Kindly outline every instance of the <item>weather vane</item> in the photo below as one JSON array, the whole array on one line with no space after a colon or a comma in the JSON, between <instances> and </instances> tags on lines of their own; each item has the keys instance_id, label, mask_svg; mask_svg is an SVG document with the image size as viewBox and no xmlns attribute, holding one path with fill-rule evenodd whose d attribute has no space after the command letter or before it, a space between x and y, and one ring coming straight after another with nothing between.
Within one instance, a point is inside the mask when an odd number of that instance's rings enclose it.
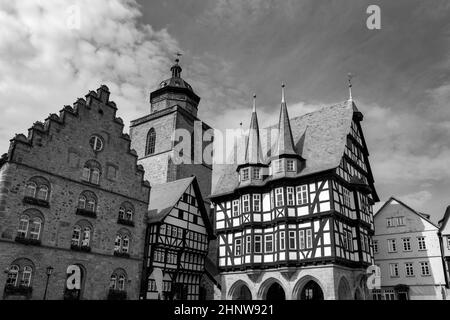
<instances>
[{"instance_id":1,"label":"weather vane","mask_svg":"<svg viewBox=\"0 0 450 320\"><path fill-rule=\"evenodd\" d=\"M349 100L352 100L352 83L351 81L354 76L353 74L349 73L348 74L348 79L349 95Z\"/></svg>"},{"instance_id":2,"label":"weather vane","mask_svg":"<svg viewBox=\"0 0 450 320\"><path fill-rule=\"evenodd\" d=\"M182 53L178 52L177 51L175 55L178 57L174 60L178 63L179 61L179 59L182 55Z\"/></svg>"}]
</instances>

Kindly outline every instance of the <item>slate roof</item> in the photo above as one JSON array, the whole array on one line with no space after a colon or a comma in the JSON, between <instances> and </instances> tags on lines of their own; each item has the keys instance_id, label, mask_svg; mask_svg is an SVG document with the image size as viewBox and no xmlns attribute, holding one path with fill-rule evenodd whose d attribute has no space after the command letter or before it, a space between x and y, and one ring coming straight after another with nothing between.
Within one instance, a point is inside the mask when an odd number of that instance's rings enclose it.
<instances>
[{"instance_id":1,"label":"slate roof","mask_svg":"<svg viewBox=\"0 0 450 320\"><path fill-rule=\"evenodd\" d=\"M317 111L290 119L290 124L295 148L298 153L305 161L305 168L296 176L300 177L336 168L339 166L344 153L347 137L350 132L352 119L354 110L352 102L345 101L341 103L325 107ZM232 193L234 189L238 186L238 174L236 171L237 163L229 164L216 164L213 168L213 174L216 175L215 183L211 197ZM274 125L261 130L260 135L264 154L269 155L277 136L277 125ZM233 159L236 157L232 151L228 159Z\"/></svg>"},{"instance_id":2,"label":"slate roof","mask_svg":"<svg viewBox=\"0 0 450 320\"><path fill-rule=\"evenodd\" d=\"M249 134L246 142L245 161L244 163L255 164L263 163L263 156L260 139L259 128L256 110L253 110L250 125Z\"/></svg>"},{"instance_id":3,"label":"slate roof","mask_svg":"<svg viewBox=\"0 0 450 320\"><path fill-rule=\"evenodd\" d=\"M277 158L283 155L297 155L297 153L294 145L294 141L290 124L286 102L282 101L281 105L278 126L278 134L276 142L274 147L271 153L271 158Z\"/></svg>"},{"instance_id":4,"label":"slate roof","mask_svg":"<svg viewBox=\"0 0 450 320\"><path fill-rule=\"evenodd\" d=\"M148 222L150 223L160 221L167 216L175 205L182 196L185 191L193 181L196 177L189 177L187 178L181 179L174 181L161 184L157 184L151 187L149 204L148 211Z\"/></svg>"},{"instance_id":5,"label":"slate roof","mask_svg":"<svg viewBox=\"0 0 450 320\"><path fill-rule=\"evenodd\" d=\"M445 227L450 217L450 204L446 209L446 211L443 218L438 222L440 229L441 232Z\"/></svg>"}]
</instances>

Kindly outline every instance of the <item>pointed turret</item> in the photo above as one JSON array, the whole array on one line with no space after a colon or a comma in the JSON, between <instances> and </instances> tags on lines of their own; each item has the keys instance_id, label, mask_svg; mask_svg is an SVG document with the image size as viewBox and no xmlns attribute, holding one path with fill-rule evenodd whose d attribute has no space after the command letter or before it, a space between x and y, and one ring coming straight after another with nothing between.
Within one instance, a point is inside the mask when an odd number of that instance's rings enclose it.
<instances>
[{"instance_id":1,"label":"pointed turret","mask_svg":"<svg viewBox=\"0 0 450 320\"><path fill-rule=\"evenodd\" d=\"M256 108L256 95L253 95L253 108L248 136L246 138L244 162L237 166L237 170L240 176L240 183L243 184L261 183L262 177L264 174L262 168L267 166L264 162L259 132L259 128L257 115Z\"/></svg>"},{"instance_id":2,"label":"pointed turret","mask_svg":"<svg viewBox=\"0 0 450 320\"><path fill-rule=\"evenodd\" d=\"M245 163L252 164L262 164L263 162L262 155L262 151L259 132L259 128L257 115L256 108L256 94L253 97L253 109L251 117L249 132L246 145L245 156Z\"/></svg>"},{"instance_id":3,"label":"pointed turret","mask_svg":"<svg viewBox=\"0 0 450 320\"><path fill-rule=\"evenodd\" d=\"M293 137L291 129L289 117L286 103L285 98L285 86L286 85L282 84L282 96L280 113L278 125L278 135L274 149L272 150L271 159L275 158L279 158L281 156L288 155L296 156L298 155L296 151Z\"/></svg>"},{"instance_id":4,"label":"pointed turret","mask_svg":"<svg viewBox=\"0 0 450 320\"><path fill-rule=\"evenodd\" d=\"M348 81L349 95L349 99L347 100L349 107L351 107L353 110L353 119L358 121L362 121L363 120L363 116L362 114L356 106L356 105L354 102L352 95L352 84L351 80L353 77L354 76L350 73L348 73Z\"/></svg>"}]
</instances>

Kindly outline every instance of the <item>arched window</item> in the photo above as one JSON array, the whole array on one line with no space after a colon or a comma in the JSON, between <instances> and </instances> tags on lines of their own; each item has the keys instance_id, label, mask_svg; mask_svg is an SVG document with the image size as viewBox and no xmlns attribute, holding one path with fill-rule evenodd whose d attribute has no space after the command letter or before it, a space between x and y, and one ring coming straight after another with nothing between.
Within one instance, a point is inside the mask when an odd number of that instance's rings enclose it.
<instances>
[{"instance_id":1,"label":"arched window","mask_svg":"<svg viewBox=\"0 0 450 320\"><path fill-rule=\"evenodd\" d=\"M23 269L22 279L21 281L21 285L24 286L29 287L31 282L32 270L33 269L29 266L25 266Z\"/></svg>"},{"instance_id":2,"label":"arched window","mask_svg":"<svg viewBox=\"0 0 450 320\"><path fill-rule=\"evenodd\" d=\"M33 182L29 182L26 187L26 196L30 197L35 198L36 194L37 185Z\"/></svg>"},{"instance_id":3,"label":"arched window","mask_svg":"<svg viewBox=\"0 0 450 320\"><path fill-rule=\"evenodd\" d=\"M34 209L28 209L19 217L19 221L17 231L16 241L24 243L25 240L27 243L38 244L40 239L41 231L43 226L43 222L44 222L42 213L38 210ZM34 240L30 241L27 240Z\"/></svg>"},{"instance_id":4,"label":"arched window","mask_svg":"<svg viewBox=\"0 0 450 320\"><path fill-rule=\"evenodd\" d=\"M109 288L113 290L115 290L117 285L117 276L116 274L112 274L110 279L110 283Z\"/></svg>"},{"instance_id":5,"label":"arched window","mask_svg":"<svg viewBox=\"0 0 450 320\"><path fill-rule=\"evenodd\" d=\"M83 230L81 245L81 246L85 247L89 247L91 234L91 228L89 227L85 227Z\"/></svg>"},{"instance_id":6,"label":"arched window","mask_svg":"<svg viewBox=\"0 0 450 320\"><path fill-rule=\"evenodd\" d=\"M125 289L125 277L124 275L120 275L118 281L118 290L124 291Z\"/></svg>"},{"instance_id":7,"label":"arched window","mask_svg":"<svg viewBox=\"0 0 450 320\"><path fill-rule=\"evenodd\" d=\"M30 227L30 238L34 240L38 240L40 236L42 221L40 218L36 217L32 220Z\"/></svg>"},{"instance_id":8,"label":"arched window","mask_svg":"<svg viewBox=\"0 0 450 320\"><path fill-rule=\"evenodd\" d=\"M146 149L145 155L150 155L154 153L155 151L156 136L155 129L153 128L151 128L147 134Z\"/></svg>"},{"instance_id":9,"label":"arched window","mask_svg":"<svg viewBox=\"0 0 450 320\"><path fill-rule=\"evenodd\" d=\"M99 180L101 175L101 167L99 163L97 161L93 160L88 160L85 164L83 168L82 175L82 179L93 184L99 184Z\"/></svg>"},{"instance_id":10,"label":"arched window","mask_svg":"<svg viewBox=\"0 0 450 320\"><path fill-rule=\"evenodd\" d=\"M130 209L129 208L126 212L126 220L127 220L131 221L133 216L133 211Z\"/></svg>"},{"instance_id":11,"label":"arched window","mask_svg":"<svg viewBox=\"0 0 450 320\"><path fill-rule=\"evenodd\" d=\"M119 219L125 219L125 208L121 207L119 209Z\"/></svg>"},{"instance_id":12,"label":"arched window","mask_svg":"<svg viewBox=\"0 0 450 320\"><path fill-rule=\"evenodd\" d=\"M81 237L81 227L76 225L73 230L72 239L72 245L79 246Z\"/></svg>"},{"instance_id":13,"label":"arched window","mask_svg":"<svg viewBox=\"0 0 450 320\"><path fill-rule=\"evenodd\" d=\"M46 178L38 176L33 176L35 177L30 178L25 187L25 197L26 197L25 201L32 204L43 205L43 203L34 201L30 202L30 199L26 199L29 198L36 199L44 201L48 201L50 192L50 183Z\"/></svg>"},{"instance_id":14,"label":"arched window","mask_svg":"<svg viewBox=\"0 0 450 320\"><path fill-rule=\"evenodd\" d=\"M128 230L122 229L124 230L119 231L116 236L114 246L114 255L121 256L126 255L124 256L128 256L130 249L130 234Z\"/></svg>"},{"instance_id":15,"label":"arched window","mask_svg":"<svg viewBox=\"0 0 450 320\"><path fill-rule=\"evenodd\" d=\"M23 215L20 217L18 231L18 236L24 238L27 236L28 229L29 223L29 218L27 215Z\"/></svg>"},{"instance_id":16,"label":"arched window","mask_svg":"<svg viewBox=\"0 0 450 320\"><path fill-rule=\"evenodd\" d=\"M11 265L8 271L6 284L9 285L13 286L17 286L17 283L19 271L19 266L15 265Z\"/></svg>"},{"instance_id":17,"label":"arched window","mask_svg":"<svg viewBox=\"0 0 450 320\"><path fill-rule=\"evenodd\" d=\"M93 192L89 191L85 191L80 194L80 195L78 199L78 208L93 212L96 212L97 206L97 198L95 194Z\"/></svg>"},{"instance_id":18,"label":"arched window","mask_svg":"<svg viewBox=\"0 0 450 320\"><path fill-rule=\"evenodd\" d=\"M75 250L91 251L90 250L90 240L92 236L92 229L93 231L91 224L86 220L79 220L75 225L73 229L72 237L71 242L71 248Z\"/></svg>"},{"instance_id":19,"label":"arched window","mask_svg":"<svg viewBox=\"0 0 450 320\"><path fill-rule=\"evenodd\" d=\"M39 188L37 195L37 197L38 199L47 201L49 188L45 185L41 185Z\"/></svg>"}]
</instances>

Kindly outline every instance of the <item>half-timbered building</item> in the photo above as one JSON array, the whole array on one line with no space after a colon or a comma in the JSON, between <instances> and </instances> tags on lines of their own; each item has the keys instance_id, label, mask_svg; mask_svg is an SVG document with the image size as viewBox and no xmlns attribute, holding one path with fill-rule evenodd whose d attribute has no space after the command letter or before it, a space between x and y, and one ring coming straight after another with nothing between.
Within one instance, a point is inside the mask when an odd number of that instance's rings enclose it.
<instances>
[{"instance_id":1,"label":"half-timbered building","mask_svg":"<svg viewBox=\"0 0 450 320\"><path fill-rule=\"evenodd\" d=\"M373 263L372 235L374 231L372 205L379 200L376 193L361 123L363 116L352 99L293 119L289 119L283 84L281 106L278 125L259 131L255 97L248 134L243 140L243 159L232 153L231 158L239 160L231 164L215 166L213 171L217 178L211 198L215 208L215 229L218 240L218 264L221 275L222 292L218 299L364 299L369 297L366 285L366 268Z\"/></svg>"},{"instance_id":2,"label":"half-timbered building","mask_svg":"<svg viewBox=\"0 0 450 320\"><path fill-rule=\"evenodd\" d=\"M205 273L205 261L207 257L209 241L213 238L212 226L210 224L197 181L195 177L191 177L162 184L155 185L152 189L150 198L148 226L146 238L144 265L144 280L142 284L142 298L147 299L153 299L170 300L174 299L191 300L197 300L205 297L205 288L200 286L201 280Z\"/></svg>"}]
</instances>

